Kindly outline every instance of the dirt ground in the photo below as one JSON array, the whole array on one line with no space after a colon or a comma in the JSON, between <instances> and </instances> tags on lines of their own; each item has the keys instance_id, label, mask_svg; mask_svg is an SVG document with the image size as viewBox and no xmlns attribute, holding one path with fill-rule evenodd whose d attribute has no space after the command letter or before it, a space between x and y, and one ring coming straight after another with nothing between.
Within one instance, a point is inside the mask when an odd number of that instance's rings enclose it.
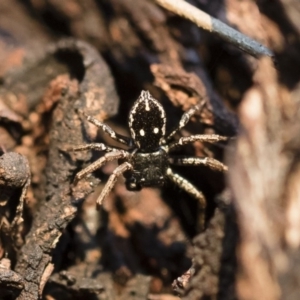
<instances>
[{"instance_id":1,"label":"dirt ground","mask_svg":"<svg viewBox=\"0 0 300 300\"><path fill-rule=\"evenodd\" d=\"M0 5L0 299L47 300L76 299L193 300L202 299L234 300L295 300L300 299L300 23L300 2L296 0L253 1L247 0L188 0L190 4L214 17L212 27L222 29L223 22L267 47L275 55L269 56L243 50L245 40L238 35L236 43L220 34L201 29L193 22L160 6L161 0L67 0L1 0ZM174 166L173 170L193 184L206 198L205 212L199 202L167 179L163 187L149 187L137 192L127 191L122 175L100 208L96 209L96 201L111 174L118 165L117 161L110 162L75 184L74 179L77 173L103 155L103 151L72 151L71 147L96 142L122 148L106 134L86 120L88 114L105 123L122 135L129 136L128 113L142 90L147 90L165 107L168 133L178 125L182 114L196 105L202 106L174 139L200 134L226 136L228 140L215 143L194 142L177 148L174 153L179 157L206 157L220 161L229 168L223 172L206 166Z\"/></svg>"}]
</instances>

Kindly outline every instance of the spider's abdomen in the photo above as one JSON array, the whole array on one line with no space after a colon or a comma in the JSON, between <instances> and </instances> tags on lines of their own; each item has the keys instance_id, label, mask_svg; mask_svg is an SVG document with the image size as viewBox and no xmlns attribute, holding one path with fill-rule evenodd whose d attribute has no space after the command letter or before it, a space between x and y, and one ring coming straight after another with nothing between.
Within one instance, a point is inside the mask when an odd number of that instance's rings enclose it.
<instances>
[{"instance_id":1,"label":"spider's abdomen","mask_svg":"<svg viewBox=\"0 0 300 300\"><path fill-rule=\"evenodd\" d=\"M150 153L144 153L140 152L133 154L129 162L133 167L133 171L129 171L123 175L126 179L126 186L128 190L139 190L143 187L163 186L164 182L165 176L168 166L169 166L167 153L163 149L159 149L158 151Z\"/></svg>"},{"instance_id":2,"label":"spider's abdomen","mask_svg":"<svg viewBox=\"0 0 300 300\"><path fill-rule=\"evenodd\" d=\"M136 146L143 152L151 152L156 151L159 147L165 134L166 122L166 115L164 110L162 106L158 101L154 99L148 91L142 91L140 96L134 104L130 112L129 117L129 126L131 134Z\"/></svg>"}]
</instances>

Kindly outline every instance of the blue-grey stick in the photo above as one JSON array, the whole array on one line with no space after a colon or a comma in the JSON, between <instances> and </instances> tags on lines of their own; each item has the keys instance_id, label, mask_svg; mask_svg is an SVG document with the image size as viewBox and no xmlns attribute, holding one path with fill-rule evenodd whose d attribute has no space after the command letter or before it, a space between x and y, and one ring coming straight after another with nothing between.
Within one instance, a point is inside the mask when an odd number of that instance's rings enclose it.
<instances>
[{"instance_id":1,"label":"blue-grey stick","mask_svg":"<svg viewBox=\"0 0 300 300\"><path fill-rule=\"evenodd\" d=\"M263 45L251 38L245 35L234 29L222 22L197 8L190 4L182 0L155 0L158 4L166 9L187 19L191 21L200 27L206 30L216 34L225 40L236 46L240 49L249 54L255 57L259 57L265 55L274 58L274 55L272 51Z\"/></svg>"}]
</instances>

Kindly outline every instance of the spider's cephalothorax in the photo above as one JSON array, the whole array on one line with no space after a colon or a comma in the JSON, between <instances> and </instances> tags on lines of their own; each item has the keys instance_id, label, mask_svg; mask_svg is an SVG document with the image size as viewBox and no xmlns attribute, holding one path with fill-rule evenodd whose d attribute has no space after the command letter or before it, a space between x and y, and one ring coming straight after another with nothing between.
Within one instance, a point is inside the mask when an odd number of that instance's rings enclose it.
<instances>
[{"instance_id":1,"label":"spider's cephalothorax","mask_svg":"<svg viewBox=\"0 0 300 300\"><path fill-rule=\"evenodd\" d=\"M153 152L158 150L161 145L163 139L165 135L166 121L166 115L164 110L161 104L151 96L149 92L143 91L138 99L134 104L130 112L129 117L129 127L132 138L137 148L142 152L148 153Z\"/></svg>"},{"instance_id":2,"label":"spider's cephalothorax","mask_svg":"<svg viewBox=\"0 0 300 300\"><path fill-rule=\"evenodd\" d=\"M227 137L223 137L218 135L194 135L173 140L175 135L180 129L186 125L192 115L201 108L203 104L201 103L191 108L184 113L179 123L178 127L167 136L165 135L166 125L166 114L161 104L151 96L148 91L143 91L135 103L134 103L129 115L129 126L131 138L120 135L115 132L107 125L89 116L87 118L88 121L99 127L113 139L128 146L128 150L122 150L108 146L102 143L94 143L75 147L71 150L78 151L93 149L106 152L106 154L78 173L75 178L75 182L104 165L107 161L118 160L119 165L111 175L108 181L97 200L97 204L101 205L104 199L112 189L119 175L123 174L126 179L126 189L135 191L147 186L162 186L166 180L170 180L191 195L200 201L202 208L205 208L206 203L203 194L187 180L172 171L171 165L205 165L215 170L222 171L226 171L227 167L220 162L212 158L188 157L177 157L170 154L176 147L196 141L214 143L227 140Z\"/></svg>"},{"instance_id":3,"label":"spider's cephalothorax","mask_svg":"<svg viewBox=\"0 0 300 300\"><path fill-rule=\"evenodd\" d=\"M168 156L166 152L162 147L165 134L166 122L166 114L161 104L151 96L149 92L142 91L140 96L131 109L129 116L129 125L131 136L135 146L131 156L129 157L128 161L132 166L132 170L128 170L124 175L126 179L126 186L128 190L139 190L143 187L150 186L158 186L163 185L168 166Z\"/></svg>"}]
</instances>

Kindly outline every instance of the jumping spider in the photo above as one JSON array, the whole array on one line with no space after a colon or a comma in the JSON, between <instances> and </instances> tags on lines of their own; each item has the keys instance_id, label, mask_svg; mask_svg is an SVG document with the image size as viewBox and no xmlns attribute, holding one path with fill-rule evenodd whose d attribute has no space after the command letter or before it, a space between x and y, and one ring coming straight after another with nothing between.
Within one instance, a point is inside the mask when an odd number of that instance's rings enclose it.
<instances>
[{"instance_id":1,"label":"jumping spider","mask_svg":"<svg viewBox=\"0 0 300 300\"><path fill-rule=\"evenodd\" d=\"M201 108L202 104L198 104L184 113L177 128L165 138L166 124L166 114L161 104L155 99L151 95L148 91L142 91L140 96L133 105L129 114L129 126L131 138L123 136L115 132L107 125L97 120L90 116L86 117L88 121L100 128L113 139L129 147L128 151L110 147L102 143L95 143L78 146L71 149L74 151L80 151L91 149L108 152L106 154L78 173L75 177L74 182L76 183L85 176L90 173L101 167L106 163L113 160L118 160L119 165L110 176L100 195L97 200L97 205L101 205L103 201L112 189L121 173L125 177L127 189L131 191L138 191L145 187L162 186L167 178L184 190L189 194L200 201L201 208L204 209L206 205L205 199L202 193L188 181L179 175L173 172L170 165L180 165L184 166L199 165L204 165L218 171L226 171L227 167L220 162L212 158L188 157L175 157L170 155L171 151L182 145L196 141L214 143L227 140L227 137L216 135L194 135L187 137L182 137L176 141L172 141L175 134L188 123L189 119Z\"/></svg>"}]
</instances>

